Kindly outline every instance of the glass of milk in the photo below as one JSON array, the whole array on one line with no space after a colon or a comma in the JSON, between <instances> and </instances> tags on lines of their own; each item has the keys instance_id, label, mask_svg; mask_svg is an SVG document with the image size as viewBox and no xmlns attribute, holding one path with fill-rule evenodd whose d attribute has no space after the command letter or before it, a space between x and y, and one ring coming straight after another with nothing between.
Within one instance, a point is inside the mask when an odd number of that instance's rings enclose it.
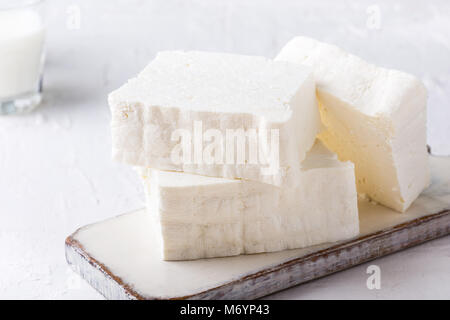
<instances>
[{"instance_id":1,"label":"glass of milk","mask_svg":"<svg viewBox=\"0 0 450 320\"><path fill-rule=\"evenodd\" d=\"M45 28L43 18L43 0L28 1L14 0L0 0L0 114L16 114L32 111L42 101L42 80L44 56L44 50Z\"/></svg>"}]
</instances>

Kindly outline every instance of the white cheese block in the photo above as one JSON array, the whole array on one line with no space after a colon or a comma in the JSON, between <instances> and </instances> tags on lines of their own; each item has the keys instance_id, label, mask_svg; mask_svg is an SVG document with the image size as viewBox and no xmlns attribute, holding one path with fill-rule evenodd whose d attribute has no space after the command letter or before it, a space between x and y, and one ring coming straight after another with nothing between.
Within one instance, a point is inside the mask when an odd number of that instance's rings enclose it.
<instances>
[{"instance_id":1,"label":"white cheese block","mask_svg":"<svg viewBox=\"0 0 450 320\"><path fill-rule=\"evenodd\" d=\"M142 168L141 172L146 190L149 214L154 218L156 229L162 241L162 256L164 260L184 260L277 251L287 249L300 248L327 242L333 242L358 236L359 227L354 168L352 162L339 162L336 155L327 150L321 143L317 142L302 163L303 167L297 188L282 188L257 182L209 177L183 173L162 171Z\"/></svg>"},{"instance_id":2,"label":"white cheese block","mask_svg":"<svg viewBox=\"0 0 450 320\"><path fill-rule=\"evenodd\" d=\"M282 186L295 186L300 174L300 163L313 144L320 127L320 118L315 95L315 86L310 68L286 62L275 62L266 58L217 53L176 51L172 52L162 52L135 78L130 80L123 86L109 95L109 102L112 113L112 132L113 158L132 165L157 168L162 170L181 171L215 177L240 178ZM179 163L173 160L172 153L181 141L172 139L174 132L184 130L190 133L193 141L196 137L205 138L208 129L214 129L223 139L219 143L224 154L212 163L206 161L202 154L211 142L203 141L203 147L196 151L192 143L192 155ZM250 160L250 139L246 140L244 158L238 159L238 147L227 148L226 141L227 130L243 130L246 134L254 130L259 137L264 137L263 132L267 133L267 139L258 139L258 149L276 155L280 165L274 165L270 171L262 158ZM272 134L275 130L279 139L272 140ZM278 151L272 141L279 142ZM231 161L226 160L231 152Z\"/></svg>"},{"instance_id":3,"label":"white cheese block","mask_svg":"<svg viewBox=\"0 0 450 320\"><path fill-rule=\"evenodd\" d=\"M334 46L303 37L295 37L281 51L275 60L293 62L313 67L316 83L321 117L326 129L318 137L343 160L351 160L355 165L358 192L367 196L376 201L403 213L430 182L430 176L426 145L426 109L427 93L425 87L415 76L399 71L382 68L371 64Z\"/></svg>"}]
</instances>

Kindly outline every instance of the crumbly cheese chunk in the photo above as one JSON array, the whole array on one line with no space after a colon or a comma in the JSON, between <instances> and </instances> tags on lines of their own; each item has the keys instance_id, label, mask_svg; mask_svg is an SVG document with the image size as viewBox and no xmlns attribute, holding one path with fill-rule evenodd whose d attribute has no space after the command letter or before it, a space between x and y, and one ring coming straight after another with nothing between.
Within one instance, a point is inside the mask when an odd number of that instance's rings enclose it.
<instances>
[{"instance_id":1,"label":"crumbly cheese chunk","mask_svg":"<svg viewBox=\"0 0 450 320\"><path fill-rule=\"evenodd\" d=\"M341 160L351 160L355 165L358 192L366 195L377 202L401 212L405 211L430 182L430 176L426 146L426 105L427 95L425 87L415 76L399 71L382 68L368 63L353 55L349 54L337 47L304 37L295 37L281 51L275 60L293 62L312 67L316 81L321 119L327 129L318 136L330 149L337 153Z\"/></svg>"},{"instance_id":2,"label":"crumbly cheese chunk","mask_svg":"<svg viewBox=\"0 0 450 320\"><path fill-rule=\"evenodd\" d=\"M148 212L155 220L155 224L162 240L162 255L164 260L184 260L268 252L305 247L322 243L342 240L358 236L359 227L354 168L352 162L342 162L319 142L313 147L302 164L303 168L299 180L299 186L295 188L281 188L271 185L250 181L224 179L150 169L141 169L148 200Z\"/></svg>"},{"instance_id":3,"label":"crumbly cheese chunk","mask_svg":"<svg viewBox=\"0 0 450 320\"><path fill-rule=\"evenodd\" d=\"M320 117L315 96L315 86L310 68L287 62L277 62L261 57L217 53L176 51L172 52L162 52L135 78L130 80L123 86L109 95L109 102L112 113L112 132L113 158L132 165L157 168L162 170L181 171L215 177L239 178L283 186L295 186L300 174L300 164L313 144L320 127ZM175 147L181 143L172 137L174 131L185 130L194 136L197 123L201 123L201 134L212 128L222 136L223 161L207 162L193 150L189 161L175 163L171 155ZM237 159L237 148L233 161L227 161L225 153L233 152L226 144L227 131L242 130L247 133L255 129L258 135L265 130L268 139L260 139L259 149L269 154L276 149L272 143L272 128L278 133L279 164L271 171L266 170L268 165L261 158L249 160L249 144L247 139L245 161ZM203 142L205 149L209 142Z\"/></svg>"}]
</instances>

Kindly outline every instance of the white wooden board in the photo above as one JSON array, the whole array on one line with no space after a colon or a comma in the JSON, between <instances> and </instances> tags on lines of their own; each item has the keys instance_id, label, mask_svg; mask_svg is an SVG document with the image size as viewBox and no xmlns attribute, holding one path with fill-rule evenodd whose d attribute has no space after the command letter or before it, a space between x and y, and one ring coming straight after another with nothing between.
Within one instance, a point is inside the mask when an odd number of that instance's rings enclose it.
<instances>
[{"instance_id":1,"label":"white wooden board","mask_svg":"<svg viewBox=\"0 0 450 320\"><path fill-rule=\"evenodd\" d=\"M450 158L440 157L430 157L432 172L432 184L414 203L408 211L402 214L381 206L361 200L359 204L361 234L357 238L337 243L330 243L304 249L289 250L281 252L189 261L161 261L158 240L152 238L152 234L149 230L149 220L144 210L140 210L81 228L66 239L66 257L69 264L87 281L108 299L253 299L339 271L376 258L450 233Z\"/></svg>"}]
</instances>

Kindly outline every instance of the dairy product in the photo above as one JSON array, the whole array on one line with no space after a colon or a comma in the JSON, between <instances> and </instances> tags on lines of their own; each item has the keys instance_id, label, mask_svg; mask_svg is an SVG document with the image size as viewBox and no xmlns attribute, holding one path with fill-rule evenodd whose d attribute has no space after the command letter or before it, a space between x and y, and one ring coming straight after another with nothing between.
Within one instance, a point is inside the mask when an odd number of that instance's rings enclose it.
<instances>
[{"instance_id":1,"label":"dairy product","mask_svg":"<svg viewBox=\"0 0 450 320\"><path fill-rule=\"evenodd\" d=\"M358 192L366 195L377 202L402 212L406 210L424 188L429 185L430 177L426 144L426 105L427 95L425 87L417 78L404 72L386 69L372 65L353 55L347 53L337 47L304 37L295 37L281 51L275 60L293 62L313 67L322 121L326 128L318 137L331 149L337 153L340 159L354 161L356 174Z\"/></svg>"},{"instance_id":2,"label":"dairy product","mask_svg":"<svg viewBox=\"0 0 450 320\"><path fill-rule=\"evenodd\" d=\"M37 92L39 89L43 57L43 51L45 30L39 14L31 10L21 9L12 9L8 10L0 11L0 100L12 99L18 96Z\"/></svg>"},{"instance_id":3,"label":"dairy product","mask_svg":"<svg viewBox=\"0 0 450 320\"><path fill-rule=\"evenodd\" d=\"M239 178L281 186L295 186L301 171L300 164L313 144L320 127L320 117L315 96L315 87L310 69L287 62L275 62L267 58L217 53L176 51L172 52L162 52L135 78L130 80L123 86L109 95L109 102L112 113L112 130L113 158L132 165L152 167L163 170L181 171L214 177ZM186 160L184 150L181 162L174 161L173 155L181 143L180 133L187 133L194 142L187 148L193 152ZM227 144L229 131L245 134L246 140L242 149ZM217 147L213 161L207 161L205 155L212 135ZM250 142L252 138L258 143L256 153ZM269 157L269 161L262 161L261 152ZM270 161L272 155L276 161ZM257 153L258 157L251 156Z\"/></svg>"},{"instance_id":4,"label":"dairy product","mask_svg":"<svg viewBox=\"0 0 450 320\"><path fill-rule=\"evenodd\" d=\"M145 169L141 170L148 198L147 203L148 212L152 217L162 245L162 255L164 260L183 260L238 255L298 248L347 239L358 235L359 229L356 188L353 163L340 161L318 141L303 161L298 188L282 188L258 182L208 177L183 173Z\"/></svg>"}]
</instances>

